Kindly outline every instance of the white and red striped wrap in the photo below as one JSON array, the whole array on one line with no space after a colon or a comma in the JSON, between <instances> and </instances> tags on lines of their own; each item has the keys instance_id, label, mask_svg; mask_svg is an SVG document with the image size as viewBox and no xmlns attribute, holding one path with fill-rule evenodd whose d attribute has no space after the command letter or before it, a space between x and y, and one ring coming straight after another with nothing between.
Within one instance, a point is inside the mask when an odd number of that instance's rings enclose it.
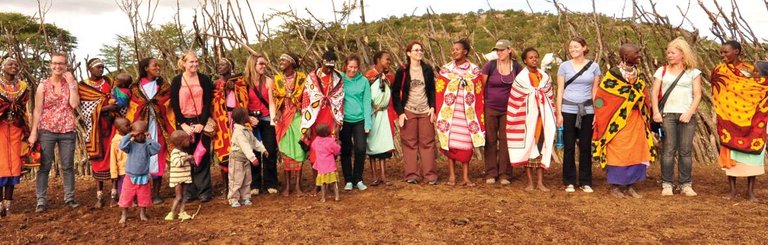
<instances>
[{"instance_id":1,"label":"white and red striped wrap","mask_svg":"<svg viewBox=\"0 0 768 245\"><path fill-rule=\"evenodd\" d=\"M510 97L508 101L506 132L510 161L513 166L518 166L527 164L529 160L541 156L541 167L548 169L550 165L553 152L553 146L556 134L556 130L552 87L550 77L542 70L538 70L542 77L538 87L534 87L528 75L529 71L527 67L517 75L510 92ZM543 131L544 143L541 149L537 147L535 136L537 121L541 117Z\"/></svg>"}]
</instances>

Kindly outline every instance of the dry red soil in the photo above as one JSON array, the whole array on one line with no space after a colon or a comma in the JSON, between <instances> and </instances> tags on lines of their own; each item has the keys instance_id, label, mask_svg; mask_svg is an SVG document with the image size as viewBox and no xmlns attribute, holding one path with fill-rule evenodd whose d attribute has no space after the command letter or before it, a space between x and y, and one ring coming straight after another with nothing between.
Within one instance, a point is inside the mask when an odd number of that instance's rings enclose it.
<instances>
[{"instance_id":1,"label":"dry red soil","mask_svg":"<svg viewBox=\"0 0 768 245\"><path fill-rule=\"evenodd\" d=\"M34 214L34 184L28 181L17 187L12 215L0 220L0 243L27 244L54 243L83 243L96 244L119 243L157 244L180 243L188 244L207 243L221 244L244 243L356 243L594 243L763 243L768 240L768 204L754 203L741 199L734 201L722 199L727 192L726 178L716 166L698 164L694 166L694 188L700 195L696 197L661 197L658 165L652 166L648 178L638 186L643 199L616 199L609 195L603 172L598 167L594 168L595 193L565 193L562 187L560 168L555 166L544 179L552 192L524 192L525 177L519 168L515 168L515 177L510 186L486 185L483 180L481 162L473 161L471 168L477 187L447 186L413 185L393 180L393 185L372 187L365 191L342 192L341 202L319 202L319 197L303 196L261 195L254 197L254 206L230 208L220 194L212 202L204 203L196 219L183 222L161 220L169 210L172 194L171 188L164 188L165 203L149 209L150 221L138 221L138 210L131 210L125 227L118 225L120 208L95 209L95 182L88 178L77 179L77 199L82 206L74 210L63 206L61 179L53 177L49 192L51 198L48 213ZM762 179L758 178L758 196L768 198L768 188ZM390 176L401 177L402 166L398 163L388 166ZM216 169L213 180L218 194L224 189ZM445 181L447 166L442 162L439 172ZM196 210L200 202L192 202L187 206L190 211ZM739 179L738 188L745 191L746 180ZM310 182L305 176L304 186L308 191Z\"/></svg>"}]
</instances>

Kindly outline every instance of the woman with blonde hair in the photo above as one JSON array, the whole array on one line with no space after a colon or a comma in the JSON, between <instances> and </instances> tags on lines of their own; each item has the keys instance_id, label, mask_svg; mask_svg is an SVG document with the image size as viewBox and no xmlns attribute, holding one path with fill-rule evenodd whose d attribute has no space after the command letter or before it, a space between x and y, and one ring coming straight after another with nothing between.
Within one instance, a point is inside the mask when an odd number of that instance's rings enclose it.
<instances>
[{"instance_id":1,"label":"woman with blonde hair","mask_svg":"<svg viewBox=\"0 0 768 245\"><path fill-rule=\"evenodd\" d=\"M198 199L202 202L210 201L212 197L210 162L210 153L211 139L210 134L215 130L206 124L211 114L211 103L205 103L213 100L213 83L208 76L198 73L198 58L194 52L187 52L180 59L177 64L182 73L172 79L171 88L171 105L175 114L176 129L185 131L193 138L193 142L184 150L189 154L194 156L195 162L192 167L192 175L193 183L187 189L186 197L190 200Z\"/></svg>"},{"instance_id":2,"label":"woman with blonde hair","mask_svg":"<svg viewBox=\"0 0 768 245\"><path fill-rule=\"evenodd\" d=\"M662 179L662 196L673 196L674 168L675 156L678 160L678 186L682 194L689 196L694 196L698 194L691 188L692 144L696 123L695 113L701 98L701 71L697 69L697 59L690 46L683 38L677 38L668 44L666 52L667 65L658 68L655 74L651 97L654 122L662 124L663 133L663 150L661 167Z\"/></svg>"}]
</instances>

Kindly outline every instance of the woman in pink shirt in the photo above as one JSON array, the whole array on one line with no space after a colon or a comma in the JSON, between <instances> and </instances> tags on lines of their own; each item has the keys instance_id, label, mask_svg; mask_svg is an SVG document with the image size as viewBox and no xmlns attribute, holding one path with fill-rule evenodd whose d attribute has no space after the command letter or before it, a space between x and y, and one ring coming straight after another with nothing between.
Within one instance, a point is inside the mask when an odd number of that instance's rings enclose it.
<instances>
[{"instance_id":1,"label":"woman in pink shirt","mask_svg":"<svg viewBox=\"0 0 768 245\"><path fill-rule=\"evenodd\" d=\"M211 107L214 87L212 81L208 76L198 73L198 59L195 53L189 52L182 56L177 65L179 69L183 70L183 73L173 78L171 85L171 105L174 112L177 130L183 130L195 138L191 145L185 150L189 155L194 155L198 144L202 143L205 149L205 154L203 154L201 160L192 166L192 174L193 182L187 190L187 198L190 200L198 199L202 202L210 201L212 197L210 164L211 142L211 137L203 133L204 129L211 114Z\"/></svg>"},{"instance_id":2,"label":"woman in pink shirt","mask_svg":"<svg viewBox=\"0 0 768 245\"><path fill-rule=\"evenodd\" d=\"M67 56L60 53L52 55L50 64L51 68L51 77L42 81L37 88L35 99L35 107L33 111L33 118L31 131L28 141L32 146L39 140L41 148L42 162L37 174L36 185L37 204L35 212L43 212L47 210L47 190L50 170L54 157L55 146L59 144L59 154L64 186L64 203L71 208L76 208L80 205L74 199L75 184L74 171L74 156L77 134L75 128L75 116L74 112L80 102L77 83L67 66Z\"/></svg>"}]
</instances>

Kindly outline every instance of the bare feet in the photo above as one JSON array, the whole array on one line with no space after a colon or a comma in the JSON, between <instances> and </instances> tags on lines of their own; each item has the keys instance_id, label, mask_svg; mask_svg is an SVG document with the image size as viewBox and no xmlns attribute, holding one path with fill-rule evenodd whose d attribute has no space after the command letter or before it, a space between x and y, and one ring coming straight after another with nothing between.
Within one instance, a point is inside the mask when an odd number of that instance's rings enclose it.
<instances>
[{"instance_id":1,"label":"bare feet","mask_svg":"<svg viewBox=\"0 0 768 245\"><path fill-rule=\"evenodd\" d=\"M303 193L300 189L296 189L295 195L298 197L303 197L304 195L304 191Z\"/></svg>"},{"instance_id":2,"label":"bare feet","mask_svg":"<svg viewBox=\"0 0 768 245\"><path fill-rule=\"evenodd\" d=\"M631 187L629 187L627 191L627 193L631 196L635 198L642 198L642 195L641 195L637 192Z\"/></svg>"},{"instance_id":3,"label":"bare feet","mask_svg":"<svg viewBox=\"0 0 768 245\"><path fill-rule=\"evenodd\" d=\"M289 188L288 190L287 188L282 191L282 196L284 197L288 197L290 193Z\"/></svg>"},{"instance_id":4,"label":"bare feet","mask_svg":"<svg viewBox=\"0 0 768 245\"><path fill-rule=\"evenodd\" d=\"M619 188L620 187L612 187L610 193L613 196L617 198L624 198L624 195Z\"/></svg>"},{"instance_id":5,"label":"bare feet","mask_svg":"<svg viewBox=\"0 0 768 245\"><path fill-rule=\"evenodd\" d=\"M473 187L477 185L475 183L468 180L464 180L461 184L463 186Z\"/></svg>"},{"instance_id":6,"label":"bare feet","mask_svg":"<svg viewBox=\"0 0 768 245\"><path fill-rule=\"evenodd\" d=\"M125 216L121 216L120 221L119 219L119 224L125 224L126 222L127 217Z\"/></svg>"},{"instance_id":7,"label":"bare feet","mask_svg":"<svg viewBox=\"0 0 768 245\"><path fill-rule=\"evenodd\" d=\"M734 201L738 199L739 198L738 194L734 193L730 193L730 194L723 196L722 198L726 200L730 200Z\"/></svg>"},{"instance_id":8,"label":"bare feet","mask_svg":"<svg viewBox=\"0 0 768 245\"><path fill-rule=\"evenodd\" d=\"M758 203L761 201L754 195L750 195L749 197L749 201L756 203Z\"/></svg>"},{"instance_id":9,"label":"bare feet","mask_svg":"<svg viewBox=\"0 0 768 245\"><path fill-rule=\"evenodd\" d=\"M524 190L528 192L533 192L534 190L534 186L532 185L528 185Z\"/></svg>"},{"instance_id":10,"label":"bare feet","mask_svg":"<svg viewBox=\"0 0 768 245\"><path fill-rule=\"evenodd\" d=\"M456 182L455 177L451 177L451 179L450 177L447 183L446 181L446 185L451 186L455 186L456 184Z\"/></svg>"},{"instance_id":11,"label":"bare feet","mask_svg":"<svg viewBox=\"0 0 768 245\"><path fill-rule=\"evenodd\" d=\"M548 192L551 191L542 184L539 184L538 187L539 190L543 192Z\"/></svg>"},{"instance_id":12,"label":"bare feet","mask_svg":"<svg viewBox=\"0 0 768 245\"><path fill-rule=\"evenodd\" d=\"M326 201L325 197L321 197L321 202L324 202L322 203L326 202Z\"/></svg>"}]
</instances>

